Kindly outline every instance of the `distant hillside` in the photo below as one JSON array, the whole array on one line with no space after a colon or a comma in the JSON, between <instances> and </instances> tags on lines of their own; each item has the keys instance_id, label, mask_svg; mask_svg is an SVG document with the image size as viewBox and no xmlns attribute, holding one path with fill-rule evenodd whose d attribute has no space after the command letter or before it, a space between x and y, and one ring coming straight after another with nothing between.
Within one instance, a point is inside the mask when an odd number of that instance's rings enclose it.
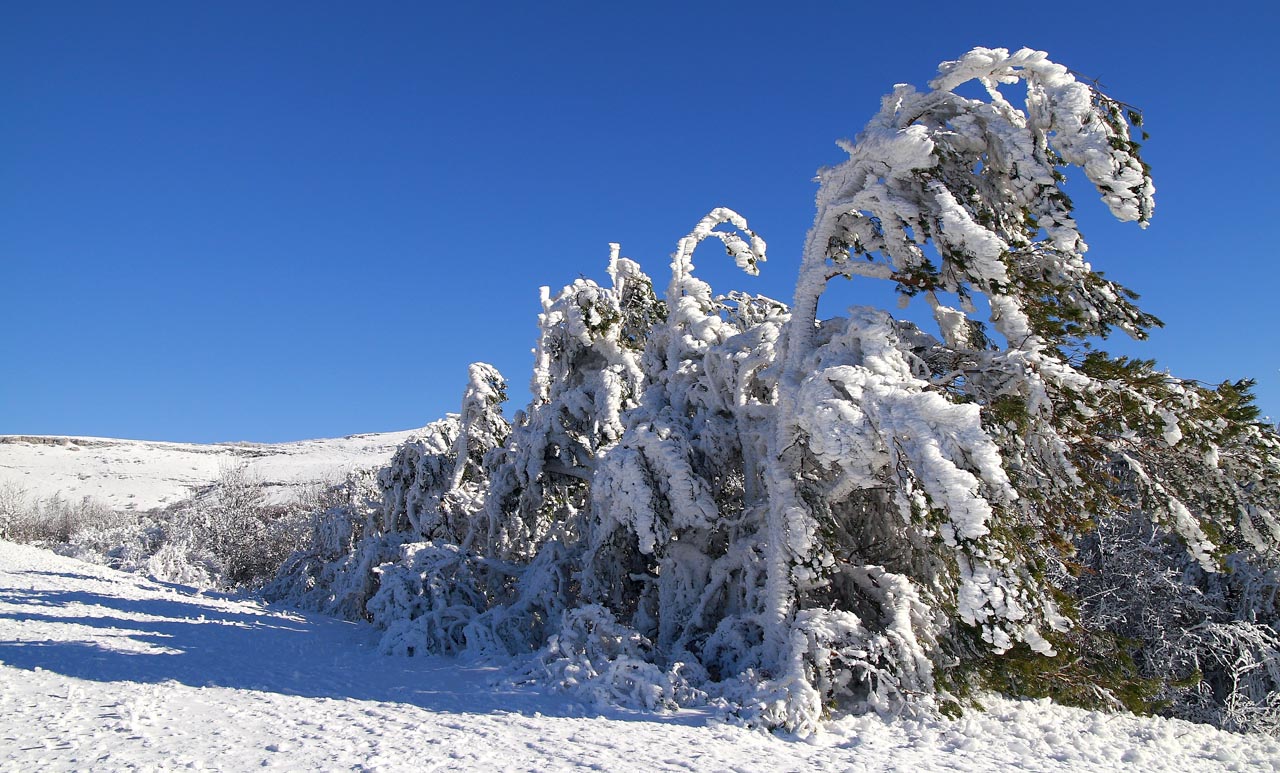
<instances>
[{"instance_id":1,"label":"distant hillside","mask_svg":"<svg viewBox=\"0 0 1280 773\"><path fill-rule=\"evenodd\" d=\"M58 436L0 435L0 486L15 484L33 498L59 497L73 501L89 496L117 509L147 510L175 503L216 479L222 469L244 467L249 474L265 483L271 503L290 502L300 488L316 483L341 480L352 470L377 468L387 463L397 447L413 434L414 430L272 444L248 443L197 444Z\"/></svg>"}]
</instances>

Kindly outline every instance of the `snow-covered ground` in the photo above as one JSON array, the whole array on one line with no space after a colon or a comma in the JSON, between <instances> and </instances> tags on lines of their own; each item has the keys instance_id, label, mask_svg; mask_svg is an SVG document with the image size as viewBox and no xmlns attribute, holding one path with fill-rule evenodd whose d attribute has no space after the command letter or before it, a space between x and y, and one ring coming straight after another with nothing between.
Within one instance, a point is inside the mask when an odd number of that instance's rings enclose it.
<instances>
[{"instance_id":1,"label":"snow-covered ground","mask_svg":"<svg viewBox=\"0 0 1280 773\"><path fill-rule=\"evenodd\" d=\"M195 444L74 437L0 435L0 485L13 484L23 489L29 498L46 499L56 494L74 503L87 495L115 509L144 511L185 499L197 488L211 484L224 469L243 467L251 477L264 483L271 503L290 501L299 486L342 481L350 471L383 467L413 430L276 444L229 443Z\"/></svg>"},{"instance_id":2,"label":"snow-covered ground","mask_svg":"<svg viewBox=\"0 0 1280 773\"><path fill-rule=\"evenodd\" d=\"M987 712L972 712L958 721L890 721L861 716L831 724L826 734L801 742L729 725L701 712L648 715L583 707L564 695L502 685L495 670L440 657L401 658L378 655L369 627L270 607L249 599L209 595L53 555L40 549L0 542L0 766L15 771L164 769L445 770L948 771L1044 770L1280 771L1280 741L1260 736L1239 736L1184 722L1092 713L1035 702L989 700Z\"/></svg>"}]
</instances>

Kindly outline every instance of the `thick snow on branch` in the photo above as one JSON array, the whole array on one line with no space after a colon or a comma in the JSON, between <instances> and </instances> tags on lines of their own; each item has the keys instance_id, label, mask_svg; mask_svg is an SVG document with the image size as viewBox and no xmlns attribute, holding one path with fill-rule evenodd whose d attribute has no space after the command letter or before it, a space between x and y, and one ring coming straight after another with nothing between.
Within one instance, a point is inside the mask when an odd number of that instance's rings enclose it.
<instances>
[{"instance_id":1,"label":"thick snow on branch","mask_svg":"<svg viewBox=\"0 0 1280 773\"><path fill-rule=\"evenodd\" d=\"M721 707L738 721L811 734L835 711L930 712L952 708L975 690L1038 691L1070 702L1144 709L1166 698L1184 714L1238 727L1280 726L1280 671L1257 668L1247 674L1207 655L1210 644L1263 664L1279 643L1280 437L1254 420L1246 381L1210 389L1083 345L1115 327L1137 337L1158 321L1136 308L1130 292L1093 272L1061 181L1068 166L1080 167L1118 219L1147 222L1154 188L1130 136L1127 110L1034 50L977 49L942 67L927 91L898 85L836 166L820 171L816 218L804 246L793 305L742 293L720 296L694 275L693 252L706 239L718 239L739 268L754 274L765 259L765 243L736 211L715 208L678 242L664 299L634 261L611 244L607 287L582 278L555 294L543 287L530 404L509 423L500 412L506 385L492 366L472 365L460 415L430 426L382 472L383 508L359 526L346 516L341 558L328 541L296 559L278 587L380 624L390 653L457 652L517 661L511 679L544 681L589 700L654 710L695 703ZM924 295L942 339L880 311L861 307L820 322L817 307L830 279L891 280L903 296ZM960 86L977 82L986 98L961 96ZM1130 607L1126 594L1169 603Z\"/></svg>"},{"instance_id":2,"label":"thick snow on branch","mask_svg":"<svg viewBox=\"0 0 1280 773\"><path fill-rule=\"evenodd\" d=\"M943 291L984 295L991 301L992 323L1012 347L1035 350L1059 331L1039 320L1040 310L1028 304L1045 281L1060 298L1062 309L1052 316L1082 321L1084 333L1103 333L1113 325L1136 335L1154 320L1137 315L1122 291L1092 274L1082 257L1086 247L1071 216L1071 203L1059 188L1062 165L1080 167L1118 219L1145 223L1152 213L1154 187L1138 154L1121 107L1036 50L975 49L958 61L944 63L927 93L899 85L856 141L840 144L850 155L842 164L821 171L815 222L805 246L793 309L800 322L788 338L788 368L797 370L810 347L819 298L833 275L893 278L906 293ZM986 87L989 102L960 96L954 90L974 80ZM1016 108L1001 92L1001 86L1025 85L1025 109ZM943 263L934 266L925 247L934 247Z\"/></svg>"}]
</instances>

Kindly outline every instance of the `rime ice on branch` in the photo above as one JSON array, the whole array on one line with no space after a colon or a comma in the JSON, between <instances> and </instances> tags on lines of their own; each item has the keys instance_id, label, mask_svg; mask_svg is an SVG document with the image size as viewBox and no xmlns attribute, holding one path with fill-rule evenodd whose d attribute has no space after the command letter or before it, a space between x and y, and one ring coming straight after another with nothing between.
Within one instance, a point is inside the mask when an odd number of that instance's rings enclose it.
<instances>
[{"instance_id":1,"label":"rime ice on branch","mask_svg":"<svg viewBox=\"0 0 1280 773\"><path fill-rule=\"evenodd\" d=\"M694 274L693 253L706 239L717 239L739 267L753 274L765 260L765 245L737 212L716 208L679 242L666 297L613 245L607 288L585 279L543 298L531 403L509 426L499 411L504 385L492 367L473 365L461 417L434 425L382 474L386 503L347 557L293 562L329 582L386 630L385 649L523 656L515 673L599 700L653 708L715 701L744 721L808 734L832 711L950 711L978 688L1143 710L1164 702L1177 714L1237 728L1280 726L1277 566L1280 552L1280 440L1255 418L1246 381L1210 389L1092 348L1114 328L1139 338L1159 321L1136 308L1134 294L1093 271L1062 183L1073 168L1083 171L1115 218L1146 224L1154 188L1129 129L1140 117L1036 50L977 49L943 66L926 91L898 85L837 166L820 171L816 219L805 243L793 305L740 293L718 296ZM901 295L923 297L934 311L938 337L869 307L819 322L818 303L831 278L892 281Z\"/></svg>"}]
</instances>

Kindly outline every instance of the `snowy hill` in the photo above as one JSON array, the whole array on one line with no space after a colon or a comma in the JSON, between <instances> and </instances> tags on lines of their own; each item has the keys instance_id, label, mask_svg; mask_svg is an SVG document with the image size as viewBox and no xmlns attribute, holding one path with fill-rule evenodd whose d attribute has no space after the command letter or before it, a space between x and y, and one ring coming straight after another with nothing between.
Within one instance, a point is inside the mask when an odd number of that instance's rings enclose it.
<instances>
[{"instance_id":1,"label":"snowy hill","mask_svg":"<svg viewBox=\"0 0 1280 773\"><path fill-rule=\"evenodd\" d=\"M251 477L265 484L271 503L289 502L299 486L340 481L352 470L377 468L385 464L413 431L404 431L275 444L241 443L195 444L73 437L0 435L0 486L14 483L35 499L57 495L74 502L88 495L116 509L146 510L177 502L189 496L193 490L213 482L223 469L243 466Z\"/></svg>"},{"instance_id":2,"label":"snowy hill","mask_svg":"<svg viewBox=\"0 0 1280 773\"><path fill-rule=\"evenodd\" d=\"M594 709L536 689L495 685L495 670L440 657L397 658L379 655L369 627L265 606L247 599L200 593L0 541L0 768L5 770L250 769L273 767L300 770L614 770L784 771L1195 770L1280 770L1280 742L1263 736L1232 735L1201 724L1086 712L1042 703L990 699L987 713L972 712L957 721L884 721L872 715L842 720L803 743L718 722L702 711L644 714Z\"/></svg>"}]
</instances>

